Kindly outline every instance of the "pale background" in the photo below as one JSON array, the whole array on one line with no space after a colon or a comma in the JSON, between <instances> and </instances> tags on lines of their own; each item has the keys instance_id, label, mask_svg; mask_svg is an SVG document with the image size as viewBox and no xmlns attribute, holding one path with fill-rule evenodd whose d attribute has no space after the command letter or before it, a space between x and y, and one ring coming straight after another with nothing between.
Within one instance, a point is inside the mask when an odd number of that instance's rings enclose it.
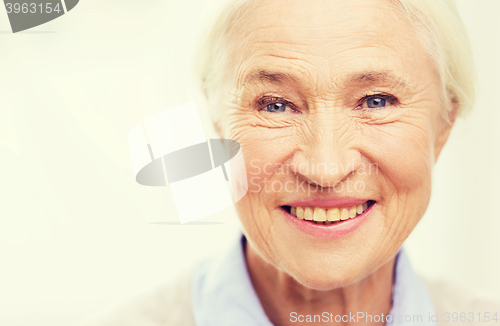
<instances>
[{"instance_id":1,"label":"pale background","mask_svg":"<svg viewBox=\"0 0 500 326\"><path fill-rule=\"evenodd\" d=\"M131 169L127 140L128 131L142 120L169 107L192 100L188 70L193 37L205 0L174 1L82 0L74 10L58 19L24 33L11 34L6 13L0 9L0 84L0 326L67 326L85 318L115 302L152 287L170 278L183 267L226 246L237 226L235 214L231 208L204 220L225 222L221 224L180 226L150 223L178 220L168 188L149 188L135 184ZM460 0L458 4L471 37L479 76L479 96L475 110L469 118L458 122L435 169L433 195L428 211L405 245L415 269L426 277L447 279L488 295L500 295L500 172L500 113L499 109L500 81L500 0ZM205 119L207 137L212 134Z\"/></svg>"}]
</instances>

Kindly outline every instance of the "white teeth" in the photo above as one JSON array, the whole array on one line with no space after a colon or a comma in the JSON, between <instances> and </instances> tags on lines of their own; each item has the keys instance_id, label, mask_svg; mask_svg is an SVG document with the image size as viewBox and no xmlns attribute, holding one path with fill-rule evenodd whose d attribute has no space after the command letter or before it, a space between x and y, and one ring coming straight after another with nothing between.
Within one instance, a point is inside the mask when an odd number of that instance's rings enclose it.
<instances>
[{"instance_id":1,"label":"white teeth","mask_svg":"<svg viewBox=\"0 0 500 326\"><path fill-rule=\"evenodd\" d=\"M337 207L328 209L317 207L290 207L290 213L298 218L316 222L319 224L323 224L328 225L334 222L347 220L355 217L361 214L368 208L368 205L365 201L365 203L357 205L350 207Z\"/></svg>"},{"instance_id":2,"label":"white teeth","mask_svg":"<svg viewBox=\"0 0 500 326\"><path fill-rule=\"evenodd\" d=\"M304 209L301 207L297 207L296 210L296 214L297 214L296 216L300 219L304 219Z\"/></svg>"},{"instance_id":3,"label":"white teeth","mask_svg":"<svg viewBox=\"0 0 500 326\"><path fill-rule=\"evenodd\" d=\"M327 212L327 220L330 221L339 221L340 219L340 215L339 210L338 208L334 208L332 209L328 209Z\"/></svg>"},{"instance_id":4,"label":"white teeth","mask_svg":"<svg viewBox=\"0 0 500 326\"><path fill-rule=\"evenodd\" d=\"M340 211L341 220L345 220L349 219L349 210L346 208L342 208Z\"/></svg>"},{"instance_id":5,"label":"white teeth","mask_svg":"<svg viewBox=\"0 0 500 326\"><path fill-rule=\"evenodd\" d=\"M313 211L311 207L306 207L304 211L304 219L307 220L313 220Z\"/></svg>"},{"instance_id":6,"label":"white teeth","mask_svg":"<svg viewBox=\"0 0 500 326\"><path fill-rule=\"evenodd\" d=\"M314 221L325 221L327 220L326 215L326 210L321 208L316 207L314 210Z\"/></svg>"},{"instance_id":7,"label":"white teeth","mask_svg":"<svg viewBox=\"0 0 500 326\"><path fill-rule=\"evenodd\" d=\"M350 208L349 213L349 218L353 218L356 217L356 206L354 206Z\"/></svg>"}]
</instances>

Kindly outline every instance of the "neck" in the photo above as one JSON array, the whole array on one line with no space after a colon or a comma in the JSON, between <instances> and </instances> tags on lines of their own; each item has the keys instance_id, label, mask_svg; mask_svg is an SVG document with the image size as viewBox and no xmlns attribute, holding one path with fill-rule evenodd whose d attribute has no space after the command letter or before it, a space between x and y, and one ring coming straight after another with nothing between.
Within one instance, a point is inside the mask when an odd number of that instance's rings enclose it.
<instances>
[{"instance_id":1,"label":"neck","mask_svg":"<svg viewBox=\"0 0 500 326\"><path fill-rule=\"evenodd\" d=\"M392 294L393 274L395 258L390 261L366 277L354 283L328 291L320 291L307 288L299 283L289 275L263 260L247 241L246 246L246 259L251 281L267 316L274 326L295 325L300 321L316 324L321 324L327 317L329 322L334 321L336 316L364 314L358 321L353 319L344 317L344 321L338 323L338 318L336 324L349 325L386 325L382 320L378 323L370 321L370 317L366 318L367 315L376 316L385 316L390 313Z\"/></svg>"}]
</instances>

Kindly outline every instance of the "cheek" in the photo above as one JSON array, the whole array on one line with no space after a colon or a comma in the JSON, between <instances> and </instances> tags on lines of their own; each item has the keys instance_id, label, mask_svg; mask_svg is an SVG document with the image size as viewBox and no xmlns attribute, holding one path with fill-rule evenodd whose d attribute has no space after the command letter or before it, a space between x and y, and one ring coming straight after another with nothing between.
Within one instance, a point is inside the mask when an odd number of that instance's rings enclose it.
<instances>
[{"instance_id":1,"label":"cheek","mask_svg":"<svg viewBox=\"0 0 500 326\"><path fill-rule=\"evenodd\" d=\"M367 134L363 136L364 149L371 162L377 163L380 191L383 197L383 206L386 226L390 225L397 219L403 224L408 226L409 233L426 210L430 198L431 188L431 174L433 162L432 132L431 124L424 120L415 120L411 123L399 122L390 125L374 126L367 127Z\"/></svg>"},{"instance_id":2,"label":"cheek","mask_svg":"<svg viewBox=\"0 0 500 326\"><path fill-rule=\"evenodd\" d=\"M376 130L370 130L363 138L372 161L377 163L380 170L385 172L395 185L405 188L412 188L420 183L421 178L430 174L433 156L432 149L431 133L427 126L422 127L415 125L406 124L402 125L391 125L376 127Z\"/></svg>"},{"instance_id":3,"label":"cheek","mask_svg":"<svg viewBox=\"0 0 500 326\"><path fill-rule=\"evenodd\" d=\"M259 247L263 248L269 245L269 231L272 224L271 211L276 205L280 186L285 183L286 174L280 173L280 168L284 167L287 159L294 150L291 128L273 129L249 126L248 123L240 123L246 121L250 119L235 119L233 123L228 123L228 136L239 143L244 156L248 185L248 192L236 205L239 217L249 238Z\"/></svg>"},{"instance_id":4,"label":"cheek","mask_svg":"<svg viewBox=\"0 0 500 326\"><path fill-rule=\"evenodd\" d=\"M245 154L245 159L247 171L247 178L249 181L249 193L253 196L259 195L264 196L269 183L276 173L276 169L279 168L278 163L283 155L283 153L279 153L284 150L277 145L265 141L264 139L242 139L240 143Z\"/></svg>"},{"instance_id":5,"label":"cheek","mask_svg":"<svg viewBox=\"0 0 500 326\"><path fill-rule=\"evenodd\" d=\"M272 183L279 181L281 177L285 175L281 169L286 170L286 160L290 157L294 150L293 139L291 128L273 129L238 125L234 125L230 130L230 137L240 143L244 155L247 174L247 179L249 183L249 195L255 197L261 197L269 195L272 190Z\"/></svg>"}]
</instances>

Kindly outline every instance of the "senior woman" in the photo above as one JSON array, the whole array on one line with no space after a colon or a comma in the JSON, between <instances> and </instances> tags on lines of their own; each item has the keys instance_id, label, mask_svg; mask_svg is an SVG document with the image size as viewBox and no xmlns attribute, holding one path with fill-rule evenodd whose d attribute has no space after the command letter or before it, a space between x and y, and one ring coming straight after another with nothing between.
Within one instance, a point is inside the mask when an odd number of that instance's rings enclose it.
<instances>
[{"instance_id":1,"label":"senior woman","mask_svg":"<svg viewBox=\"0 0 500 326\"><path fill-rule=\"evenodd\" d=\"M460 324L479 324L483 312L500 313L498 306L474 301L459 290L426 283L414 273L401 246L426 211L430 199L432 169L449 135L456 117L471 107L474 93L474 73L467 36L453 3L445 0L242 0L229 4L214 25L202 50L200 75L219 137L239 141L245 160L249 192L235 206L244 231L228 251L214 259L201 263L176 282L123 308L103 321L101 325L280 325L337 323L347 325L452 325L450 313L465 313L468 319Z\"/></svg>"}]
</instances>

